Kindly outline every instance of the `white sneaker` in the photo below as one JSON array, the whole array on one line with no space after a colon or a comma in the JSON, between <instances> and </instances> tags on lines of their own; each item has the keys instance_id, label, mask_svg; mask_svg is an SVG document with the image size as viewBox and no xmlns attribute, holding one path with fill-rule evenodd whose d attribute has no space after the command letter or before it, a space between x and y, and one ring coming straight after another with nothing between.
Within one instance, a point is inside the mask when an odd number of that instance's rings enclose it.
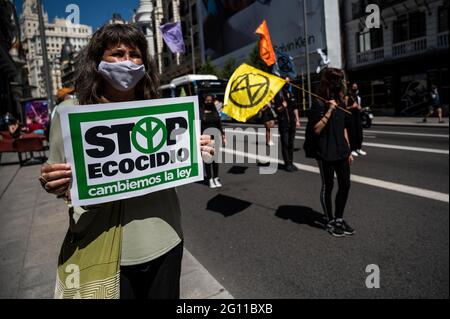
<instances>
[{"instance_id":1,"label":"white sneaker","mask_svg":"<svg viewBox=\"0 0 450 319\"><path fill-rule=\"evenodd\" d=\"M366 156L367 154L367 153L360 149L361 150L357 150L357 153L362 156Z\"/></svg>"},{"instance_id":2,"label":"white sneaker","mask_svg":"<svg viewBox=\"0 0 450 319\"><path fill-rule=\"evenodd\" d=\"M359 154L355 151L354 151L350 154L354 157L359 157Z\"/></svg>"},{"instance_id":3,"label":"white sneaker","mask_svg":"<svg viewBox=\"0 0 450 319\"><path fill-rule=\"evenodd\" d=\"M214 182L216 186L216 188L219 188L223 186L220 181L219 178L215 178L214 181Z\"/></svg>"},{"instance_id":4,"label":"white sneaker","mask_svg":"<svg viewBox=\"0 0 450 319\"><path fill-rule=\"evenodd\" d=\"M268 144L267 142L267 145L272 147L273 146L276 144L272 141L271 140Z\"/></svg>"},{"instance_id":5,"label":"white sneaker","mask_svg":"<svg viewBox=\"0 0 450 319\"><path fill-rule=\"evenodd\" d=\"M217 188L217 184L216 186L214 179L210 179L209 182L209 186L212 190L213 189Z\"/></svg>"}]
</instances>

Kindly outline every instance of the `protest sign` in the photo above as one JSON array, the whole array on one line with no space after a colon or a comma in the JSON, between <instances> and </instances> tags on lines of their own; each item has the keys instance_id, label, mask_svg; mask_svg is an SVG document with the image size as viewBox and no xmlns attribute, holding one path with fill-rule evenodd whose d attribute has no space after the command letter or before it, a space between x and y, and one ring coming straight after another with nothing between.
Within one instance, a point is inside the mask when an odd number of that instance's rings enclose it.
<instances>
[{"instance_id":1,"label":"protest sign","mask_svg":"<svg viewBox=\"0 0 450 319\"><path fill-rule=\"evenodd\" d=\"M71 164L73 177L70 189L72 204L78 206L91 205L130 198L203 180L203 168L199 144L200 136L198 97L185 97L184 98L153 100L81 106L64 106L59 110L63 135L66 161Z\"/></svg>"}]
</instances>

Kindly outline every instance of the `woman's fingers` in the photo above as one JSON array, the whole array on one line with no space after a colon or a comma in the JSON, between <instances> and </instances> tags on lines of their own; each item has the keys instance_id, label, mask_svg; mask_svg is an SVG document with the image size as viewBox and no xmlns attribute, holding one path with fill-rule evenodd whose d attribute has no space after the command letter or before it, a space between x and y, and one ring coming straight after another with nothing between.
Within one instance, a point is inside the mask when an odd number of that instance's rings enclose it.
<instances>
[{"instance_id":1,"label":"woman's fingers","mask_svg":"<svg viewBox=\"0 0 450 319\"><path fill-rule=\"evenodd\" d=\"M41 174L48 173L55 171L71 170L71 166L68 164L60 163L62 164L56 164L44 165L41 169Z\"/></svg>"},{"instance_id":2,"label":"woman's fingers","mask_svg":"<svg viewBox=\"0 0 450 319\"><path fill-rule=\"evenodd\" d=\"M65 195L68 189L69 184L67 184L63 186L58 188L59 189L56 189L52 191L55 195L60 196L61 196Z\"/></svg>"},{"instance_id":3,"label":"woman's fingers","mask_svg":"<svg viewBox=\"0 0 450 319\"><path fill-rule=\"evenodd\" d=\"M58 189L65 187L66 189L70 184L70 178L63 178L65 179L60 179L46 183L45 185L45 189L48 191L53 192Z\"/></svg>"},{"instance_id":4,"label":"woman's fingers","mask_svg":"<svg viewBox=\"0 0 450 319\"><path fill-rule=\"evenodd\" d=\"M214 147L206 146L202 146L201 149L202 154L205 153L212 155L214 155L215 151Z\"/></svg>"},{"instance_id":5,"label":"woman's fingers","mask_svg":"<svg viewBox=\"0 0 450 319\"><path fill-rule=\"evenodd\" d=\"M47 182L53 181L66 178L71 178L72 174L71 170L57 170L59 171L54 171L47 173L43 173L42 176Z\"/></svg>"}]
</instances>

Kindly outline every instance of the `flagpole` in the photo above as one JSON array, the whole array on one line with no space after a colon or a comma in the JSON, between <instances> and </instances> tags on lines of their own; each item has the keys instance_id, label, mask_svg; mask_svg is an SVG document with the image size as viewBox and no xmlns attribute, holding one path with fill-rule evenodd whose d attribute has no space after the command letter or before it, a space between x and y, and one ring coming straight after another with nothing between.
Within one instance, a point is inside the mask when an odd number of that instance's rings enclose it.
<instances>
[{"instance_id":1,"label":"flagpole","mask_svg":"<svg viewBox=\"0 0 450 319\"><path fill-rule=\"evenodd\" d=\"M303 0L303 13L304 31L305 47L306 67L307 77L308 87L308 91L311 91L311 75L310 68L309 47L308 30L307 9L307 0ZM312 98L310 94L309 96L309 107L311 107L312 103Z\"/></svg>"},{"instance_id":2,"label":"flagpole","mask_svg":"<svg viewBox=\"0 0 450 319\"><path fill-rule=\"evenodd\" d=\"M196 74L195 52L194 42L193 27L193 19L192 15L191 4L190 0L188 2L189 10L190 28L190 32L191 48L192 62L193 70L193 74Z\"/></svg>"},{"instance_id":3,"label":"flagpole","mask_svg":"<svg viewBox=\"0 0 450 319\"><path fill-rule=\"evenodd\" d=\"M302 105L303 103L303 110L306 111L306 95L305 93L307 92L303 92ZM301 72L302 84L304 84L304 73L303 68L301 68Z\"/></svg>"},{"instance_id":4,"label":"flagpole","mask_svg":"<svg viewBox=\"0 0 450 319\"><path fill-rule=\"evenodd\" d=\"M329 103L329 101L322 97L309 91L300 86L290 83L292 86L303 91L309 95L309 100L313 101L312 100L312 97L314 97L324 102L325 103ZM350 115L352 115L352 113L344 108L339 106L336 106L336 108L341 110Z\"/></svg>"}]
</instances>

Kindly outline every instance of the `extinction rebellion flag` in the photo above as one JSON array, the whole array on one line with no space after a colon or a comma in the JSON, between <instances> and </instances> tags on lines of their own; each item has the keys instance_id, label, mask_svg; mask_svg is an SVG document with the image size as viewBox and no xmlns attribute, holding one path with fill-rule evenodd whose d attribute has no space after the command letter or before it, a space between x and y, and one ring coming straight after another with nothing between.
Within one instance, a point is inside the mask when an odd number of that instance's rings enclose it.
<instances>
[{"instance_id":1,"label":"extinction rebellion flag","mask_svg":"<svg viewBox=\"0 0 450 319\"><path fill-rule=\"evenodd\" d=\"M266 105L270 102L286 83L284 79L278 77L264 72L246 64L242 64L233 74L228 83L225 95L224 107L223 112L238 121L245 122L253 117Z\"/></svg>"}]
</instances>

